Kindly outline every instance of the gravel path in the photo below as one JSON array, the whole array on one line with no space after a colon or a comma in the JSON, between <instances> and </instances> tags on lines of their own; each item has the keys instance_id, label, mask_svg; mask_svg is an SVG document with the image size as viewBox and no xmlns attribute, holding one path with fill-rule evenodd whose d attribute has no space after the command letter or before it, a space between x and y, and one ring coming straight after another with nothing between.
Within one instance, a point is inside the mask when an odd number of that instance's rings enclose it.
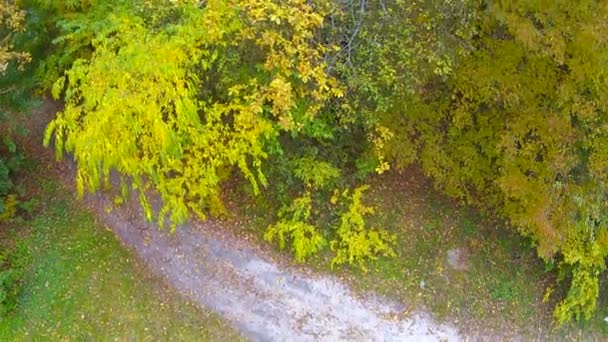
<instances>
[{"instance_id":1,"label":"gravel path","mask_svg":"<svg viewBox=\"0 0 608 342\"><path fill-rule=\"evenodd\" d=\"M131 202L112 210L113 204L108 194L87 195L85 201L101 221L111 228L126 246L132 249L151 270L198 304L216 311L253 341L416 341L461 340L455 327L437 324L425 312L415 312L403 317L406 305L372 297L362 298L357 296L336 278L325 276L312 276L272 261L240 239L216 232L229 228L216 221L194 222L179 227L173 234L158 229L156 225L146 221L137 203ZM43 162L51 163L52 150L37 147L42 130L49 118L47 113L53 112L47 104L30 122L30 152L35 152ZM63 182L73 183L74 166L67 160L58 165Z\"/></svg>"}]
</instances>

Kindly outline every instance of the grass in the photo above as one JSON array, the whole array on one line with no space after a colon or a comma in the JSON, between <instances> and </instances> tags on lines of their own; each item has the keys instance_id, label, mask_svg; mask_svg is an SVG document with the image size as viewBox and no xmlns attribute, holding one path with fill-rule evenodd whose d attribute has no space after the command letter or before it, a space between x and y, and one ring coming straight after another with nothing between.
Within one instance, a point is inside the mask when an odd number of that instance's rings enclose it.
<instances>
[{"instance_id":1,"label":"grass","mask_svg":"<svg viewBox=\"0 0 608 342\"><path fill-rule=\"evenodd\" d=\"M378 260L370 274L362 274L356 278L359 286L403 299L420 306L430 308L438 319L450 318L454 320L465 321L469 324L497 329L509 324L518 326L519 330L526 327L525 322L539 314L536 309L544 309L540 300L542 293L542 271L533 251L520 248L526 243L516 235L508 233L504 227L488 224L482 224L464 209L459 210L430 195L409 193L408 189L398 184L385 184L380 182L375 184L374 191L369 194L369 201L382 210L375 223L392 231L400 238L397 247L398 258ZM461 249L465 255L463 263L466 270L453 269L447 261L448 250ZM397 217L387 221L385 213L391 213ZM487 320L491 316L500 317L500 321ZM512 245L504 245L499 241L507 241ZM425 288L420 287L421 282L425 282Z\"/></svg>"},{"instance_id":2,"label":"grass","mask_svg":"<svg viewBox=\"0 0 608 342\"><path fill-rule=\"evenodd\" d=\"M330 253L326 252L310 260L308 266L320 272L331 273L349 281L355 290L363 292L370 291L409 303L415 308L430 310L435 318L454 323L466 333L479 334L499 334L506 339L522 336L526 339L570 339L603 340L608 332L608 325L603 320L608 312L608 299L603 296L598 304L598 311L590 321L557 327L553 324L552 310L559 298L560 290L546 304L542 301L546 288L554 284L555 272L546 272L546 266L539 260L531 243L502 223L488 221L469 207L461 206L432 190L429 182L415 172L400 175L393 173L372 180L370 190L363 199L376 208L377 215L369 220L369 225L386 229L397 235L396 258L382 258L370 263L368 273L348 266L334 271L329 267ZM260 236L273 217L249 208L243 215L258 218L248 223L258 228L245 230ZM452 269L447 260L448 250L464 250L466 269Z\"/></svg>"},{"instance_id":3,"label":"grass","mask_svg":"<svg viewBox=\"0 0 608 342\"><path fill-rule=\"evenodd\" d=\"M96 222L94 218L74 201L67 190L54 181L36 177L35 181L40 186L39 197L41 205L29 219L0 227L0 248L12 248L19 251L19 258L25 265L21 288L14 308L9 315L0 321L0 340L104 340L240 340L238 334L214 314L201 310L179 296L148 273L129 251L122 247L110 230Z\"/></svg>"},{"instance_id":4,"label":"grass","mask_svg":"<svg viewBox=\"0 0 608 342\"><path fill-rule=\"evenodd\" d=\"M525 337L603 339L608 331L603 320L605 316L606 298L600 298L597 314L588 322L572 324L560 327L555 326L552 319L552 310L559 298L553 295L547 303L543 303L543 297L548 286L554 285L555 273L545 271L546 267L539 259L530 241L520 236L504 223L489 221L470 208L460 206L431 190L430 184L419 175L393 175L374 179L368 199L378 210L378 214L370 223L390 230L398 236L397 258L384 258L374 262L368 273L362 273L357 270L345 270L356 288L378 292L430 310L437 319L458 322L461 328L478 333L495 331L508 336L521 335ZM448 250L462 249L466 256L466 270L452 268L447 261ZM426 285L421 288L421 281Z\"/></svg>"}]
</instances>

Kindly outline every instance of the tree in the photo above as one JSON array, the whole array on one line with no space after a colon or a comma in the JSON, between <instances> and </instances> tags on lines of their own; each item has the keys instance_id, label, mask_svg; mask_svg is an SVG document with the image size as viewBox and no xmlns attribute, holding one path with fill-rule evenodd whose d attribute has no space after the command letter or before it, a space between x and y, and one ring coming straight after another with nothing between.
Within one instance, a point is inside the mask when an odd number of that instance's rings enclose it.
<instances>
[{"instance_id":1,"label":"tree","mask_svg":"<svg viewBox=\"0 0 608 342\"><path fill-rule=\"evenodd\" d=\"M25 11L19 8L19 1L3 0L0 3L0 75L1 75L7 70L8 66L11 61L16 61L21 64L26 63L30 58L28 54L24 52L13 51L12 37L14 33L22 31L24 26Z\"/></svg>"},{"instance_id":2,"label":"tree","mask_svg":"<svg viewBox=\"0 0 608 342\"><path fill-rule=\"evenodd\" d=\"M0 77L5 76L9 67L10 63L16 62L19 67L21 67L30 60L29 54L25 52L15 51L13 43L14 35L24 30L25 11L19 7L20 2L16 1L2 0L0 3L0 38L0 72ZM11 176L18 168L22 160L22 156L18 153L17 148L12 139L10 129L5 128L2 134L3 145L1 149L0 162L0 221L4 221L13 217L17 209L18 202ZM0 87L0 97L9 97L10 93L14 91L13 85L6 87ZM4 111L10 109L0 106L0 114L2 119L5 123L11 119Z\"/></svg>"},{"instance_id":3,"label":"tree","mask_svg":"<svg viewBox=\"0 0 608 342\"><path fill-rule=\"evenodd\" d=\"M362 190L342 191L372 172L384 172L390 163L402 167L418 161L439 189L507 219L513 227L533 240L542 259L557 260L563 273L571 279L570 292L554 312L559 321L591 315L599 290L598 280L608 254L607 178L606 69L607 7L598 1L525 1L495 2L476 0L426 1L334 1L280 0L138 1L36 0L36 5L48 11L55 50L41 63L42 84L51 85L54 97L63 99L66 107L48 127L44 143L54 141L58 156L73 152L77 165L78 193L97 190L109 183L110 171L121 173L123 195L138 193L148 218L154 217L146 195L152 191L159 193L164 203L156 219L177 225L194 213L202 218L222 211L220 188L233 174L240 174L256 193L276 189L283 205L278 223L269 227L266 239L290 244L299 261L328 244L338 253L334 263L355 262L376 254L391 254L389 235L365 227L364 216L374 211L362 203ZM315 210L330 192L344 192L342 210L327 234L315 225Z\"/></svg>"},{"instance_id":4,"label":"tree","mask_svg":"<svg viewBox=\"0 0 608 342\"><path fill-rule=\"evenodd\" d=\"M420 100L410 104L411 110L404 116L386 116L401 143L413 146L426 173L433 178L438 187L450 194L502 215L519 231L533 240L541 257L547 261L558 259L561 270L572 279L568 296L556 307L555 316L560 322L590 316L594 309L599 291L599 276L605 269L605 260L608 255L607 176L608 158L605 151L608 147L606 87L608 50L606 44L608 7L597 1L514 1L510 2L487 3L478 19L479 35L470 42L476 48L461 60L448 80L438 85L430 92L420 93Z\"/></svg>"},{"instance_id":5,"label":"tree","mask_svg":"<svg viewBox=\"0 0 608 342\"><path fill-rule=\"evenodd\" d=\"M145 194L152 188L161 195L164 205L159 215L160 223L168 214L173 225L183 222L192 211L205 218L205 208L215 211L221 210L220 186L229 170L237 168L256 192L268 182L260 166L268 154L266 147L284 133L297 134L313 123L324 102L343 93L337 82L326 73L322 56L325 48L314 41L315 31L322 25L323 17L304 0L292 0L284 2L244 0L231 4L221 1L208 1L202 7L185 2L159 4L154 13L170 13L157 20L160 25L140 14L147 2L118 3L109 14L102 17L94 11L86 11L63 21L60 41L83 48L82 54L54 85L54 96L64 95L66 107L49 126L45 140L47 145L54 134L58 154L72 151L78 165L78 188L81 195L85 189L95 191L107 180L112 169L131 179L132 188L139 190L141 201L148 215L152 214ZM90 36L92 49L79 39ZM100 25L103 21L103 30L94 30Z\"/></svg>"},{"instance_id":6,"label":"tree","mask_svg":"<svg viewBox=\"0 0 608 342\"><path fill-rule=\"evenodd\" d=\"M154 216L147 197L151 191L159 193L164 204L156 217L162 226L168 220L174 228L194 213L203 220L210 213L216 215L224 210L220 196L221 185L236 171L248 181L255 193L260 193L269 182L281 181L276 175L283 157L290 151L285 164L293 166L287 173L298 179L298 188L318 191L331 185L340 174L340 170L311 152L334 138L333 129L335 122L327 105L343 96L343 86L331 75L325 58L334 48L331 43L323 43L321 31L328 5L301 0L277 1L241 0L236 2L210 1L199 4L186 1L169 2L121 1L83 8L83 4L68 10L46 3L58 17L60 35L54 40L58 51L44 62L44 79L51 82L54 98L65 100L65 108L46 129L45 145L54 140L58 158L65 152L73 153L78 166L77 183L80 195L109 184L110 171L118 171L122 178L122 196L137 192L149 220ZM301 260L325 245L323 233L309 222L312 203L311 192L307 191L282 211L282 215L293 214L290 220L282 216L278 225L269 227L268 240L277 238L283 247L287 239L293 245L296 257ZM365 253L357 261L377 251L387 254L389 247L378 233L366 234L361 225L358 230L359 241L369 236L374 237Z\"/></svg>"}]
</instances>

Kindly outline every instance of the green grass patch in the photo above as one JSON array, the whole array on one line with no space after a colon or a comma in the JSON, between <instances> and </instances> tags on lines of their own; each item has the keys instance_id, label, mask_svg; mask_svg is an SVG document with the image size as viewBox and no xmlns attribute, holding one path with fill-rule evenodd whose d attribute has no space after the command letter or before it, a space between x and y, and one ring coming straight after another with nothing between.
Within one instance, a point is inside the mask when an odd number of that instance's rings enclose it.
<instances>
[{"instance_id":1,"label":"green grass patch","mask_svg":"<svg viewBox=\"0 0 608 342\"><path fill-rule=\"evenodd\" d=\"M0 340L28 340L32 339L73 340L234 340L241 339L229 326L212 313L201 310L179 296L145 270L132 254L122 246L110 230L101 225L87 212L79 207L67 190L54 181L36 179L39 190L40 207L31 218L0 228L0 246L7 250L15 248L15 239L19 239L20 253L19 260L24 261L23 274L14 307L0 322Z\"/></svg>"}]
</instances>

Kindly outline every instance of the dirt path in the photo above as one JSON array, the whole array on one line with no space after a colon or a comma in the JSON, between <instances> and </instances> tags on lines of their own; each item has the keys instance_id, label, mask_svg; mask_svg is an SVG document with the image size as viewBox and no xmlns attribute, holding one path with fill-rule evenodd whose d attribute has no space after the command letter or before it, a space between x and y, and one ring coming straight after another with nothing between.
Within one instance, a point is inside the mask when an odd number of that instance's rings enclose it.
<instances>
[{"instance_id":1,"label":"dirt path","mask_svg":"<svg viewBox=\"0 0 608 342\"><path fill-rule=\"evenodd\" d=\"M456 330L435 324L427 316L420 314L397 320L391 319L403 312L404 306L372 299L364 300L356 298L347 288L334 279L326 277L312 278L293 270L283 268L259 256L240 241L234 241L230 238L206 234L207 226L217 224L211 221L186 225L179 228L171 235L146 222L141 213L133 214L123 208L107 212L97 211L103 221L110 226L126 245L134 249L153 271L162 276L181 292L189 294L196 302L213 309L230 321L247 336L255 340L327 341L346 340L354 341L423 340L457 339ZM104 208L112 204L103 194L88 198L89 204Z\"/></svg>"},{"instance_id":2,"label":"dirt path","mask_svg":"<svg viewBox=\"0 0 608 342\"><path fill-rule=\"evenodd\" d=\"M135 201L109 211L113 206L109 195L97 194L85 197L86 203L101 221L111 228L126 246L134 250L147 266L159 276L200 305L216 311L254 341L408 341L460 340L456 328L435 323L428 314L421 312L410 313L407 317L401 316L407 305L370 297L365 299L360 298L333 277L307 275L294 269L275 263L238 238L216 233L223 230L220 222L211 221L191 223L178 228L173 235L160 230L153 224L147 222ZM69 186L73 186L74 165L68 161L57 163L53 161L52 150L39 148L44 127L54 109L51 104L47 104L28 121L30 135L26 144L29 151L35 155Z\"/></svg>"}]
</instances>

